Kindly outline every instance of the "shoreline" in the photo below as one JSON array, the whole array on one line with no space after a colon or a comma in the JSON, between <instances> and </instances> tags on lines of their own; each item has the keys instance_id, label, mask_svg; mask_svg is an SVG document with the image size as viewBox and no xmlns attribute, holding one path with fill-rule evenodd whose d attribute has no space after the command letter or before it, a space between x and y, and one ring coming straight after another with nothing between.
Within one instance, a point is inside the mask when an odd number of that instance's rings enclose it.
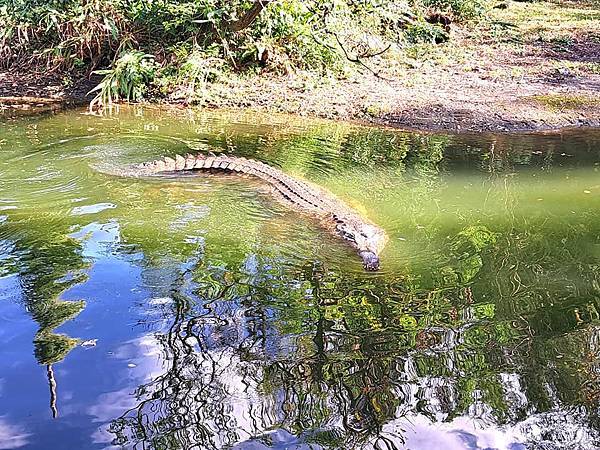
<instances>
[{"instance_id":1,"label":"shoreline","mask_svg":"<svg viewBox=\"0 0 600 450\"><path fill-rule=\"evenodd\" d=\"M470 76L456 73L449 76L446 69L433 74L414 74L428 79L427 83L416 87L406 86L406 78L391 82L378 79L371 74L363 74L347 80L331 80L309 89L297 88L308 80L291 77L255 76L247 79L235 78L226 84L214 84L207 87L202 98L192 103L180 98L152 98L145 104L168 107L246 110L264 113L284 113L298 116L347 121L372 126L380 126L419 132L472 133L488 132L497 133L554 131L573 128L600 128L600 75L592 75L583 80L571 80L570 84L546 84L533 81L527 84L496 81L486 84ZM21 116L88 105L92 98L88 93L100 80L80 79L65 86L61 79L47 77L36 78L30 73L9 73L0 71L0 112L15 110ZM593 88L577 88L589 85Z\"/></svg>"},{"instance_id":2,"label":"shoreline","mask_svg":"<svg viewBox=\"0 0 600 450\"><path fill-rule=\"evenodd\" d=\"M181 99L152 99L146 104L167 107L246 110L264 113L285 113L299 116L347 121L370 126L380 126L417 132L472 133L550 132L568 129L600 127L600 76L597 77L598 91L594 98L594 92L587 89L566 89L561 85L543 96L513 94L509 101L492 97L482 102L481 97L490 91L488 87L464 88L470 77L457 76L436 85L440 75L432 76L427 86L415 89L405 86L404 80L391 82L378 79L370 74L364 74L349 80L337 80L309 89L299 89L295 86L304 81L289 77L256 77L212 85L208 88L204 98L190 104ZM33 74L0 72L0 111L13 111L21 116L84 106L93 98L87 94L99 80L80 79L65 87L58 78L46 77L35 78ZM539 85L529 84L526 90L530 92L542 92ZM461 89L461 102L457 106L454 93ZM536 98L548 101L549 106ZM492 86L497 93L500 86ZM561 100L567 105L561 108Z\"/></svg>"},{"instance_id":3,"label":"shoreline","mask_svg":"<svg viewBox=\"0 0 600 450\"><path fill-rule=\"evenodd\" d=\"M173 86L164 94L149 98L149 104L245 110L339 120L413 131L456 133L504 132L540 132L585 127L600 128L600 10L593 1L550 0L531 3L508 1L502 9L493 8L486 14L486 20L477 24L452 25L449 42L442 45L423 44L385 55L372 63L380 78L367 71L357 72L354 65L336 77L298 71L281 76L263 70L253 74L221 73L214 82L204 84L192 92L184 85ZM43 109L85 105L93 98L87 94L101 81L101 77L77 78L75 74L43 73L31 68L27 70L0 70L0 110L21 110L34 115L38 104L45 104ZM20 105L14 97L34 97Z\"/></svg>"}]
</instances>

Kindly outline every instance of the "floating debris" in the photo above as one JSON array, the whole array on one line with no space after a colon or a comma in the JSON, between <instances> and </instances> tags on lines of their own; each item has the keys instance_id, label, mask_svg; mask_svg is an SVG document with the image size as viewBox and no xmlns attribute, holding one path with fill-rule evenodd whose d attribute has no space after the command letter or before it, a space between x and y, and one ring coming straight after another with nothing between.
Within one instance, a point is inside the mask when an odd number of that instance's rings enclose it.
<instances>
[{"instance_id":1,"label":"floating debris","mask_svg":"<svg viewBox=\"0 0 600 450\"><path fill-rule=\"evenodd\" d=\"M152 305L166 305L171 304L173 303L173 299L169 297L161 297L157 298L153 298L149 300L149 304Z\"/></svg>"},{"instance_id":2,"label":"floating debris","mask_svg":"<svg viewBox=\"0 0 600 450\"><path fill-rule=\"evenodd\" d=\"M81 347L88 348L95 347L97 344L98 339L90 339L83 341L80 345Z\"/></svg>"}]
</instances>

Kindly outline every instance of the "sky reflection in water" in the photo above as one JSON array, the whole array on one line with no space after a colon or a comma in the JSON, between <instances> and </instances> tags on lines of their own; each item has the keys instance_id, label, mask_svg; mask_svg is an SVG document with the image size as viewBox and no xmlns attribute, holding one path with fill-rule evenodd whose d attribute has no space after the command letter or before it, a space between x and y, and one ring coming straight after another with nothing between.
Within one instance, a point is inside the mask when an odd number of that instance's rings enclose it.
<instances>
[{"instance_id":1,"label":"sky reflection in water","mask_svg":"<svg viewBox=\"0 0 600 450\"><path fill-rule=\"evenodd\" d=\"M600 248L600 132L584 131L554 135L452 136L420 135L323 122L230 113L201 113L179 117L155 110L126 109L114 117L89 117L78 112L1 122L0 164L2 209L0 229L0 449L52 449L137 448L331 449L336 448L485 449L598 448ZM383 227L390 235L380 274L365 274L354 252L311 220L273 201L265 186L254 180L212 176L149 180L118 179L98 173L93 167L144 160L199 148L253 156L325 186Z\"/></svg>"}]
</instances>

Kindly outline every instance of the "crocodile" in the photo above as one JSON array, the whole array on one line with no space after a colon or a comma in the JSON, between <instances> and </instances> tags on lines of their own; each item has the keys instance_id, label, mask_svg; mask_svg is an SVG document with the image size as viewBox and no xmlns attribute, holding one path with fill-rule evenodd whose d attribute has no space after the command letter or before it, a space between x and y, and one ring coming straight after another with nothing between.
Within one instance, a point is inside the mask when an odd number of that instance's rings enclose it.
<instances>
[{"instance_id":1,"label":"crocodile","mask_svg":"<svg viewBox=\"0 0 600 450\"><path fill-rule=\"evenodd\" d=\"M278 169L256 160L224 155L203 154L177 155L142 163L129 165L120 168L114 173L123 176L142 177L186 171L215 171L234 172L254 176L270 184L278 198L293 208L319 218L324 225L355 248L363 262L364 268L369 271L377 271L381 265L379 256L387 241L387 235L381 228L363 218L359 213L348 206L329 191L306 181L295 178Z\"/></svg>"}]
</instances>

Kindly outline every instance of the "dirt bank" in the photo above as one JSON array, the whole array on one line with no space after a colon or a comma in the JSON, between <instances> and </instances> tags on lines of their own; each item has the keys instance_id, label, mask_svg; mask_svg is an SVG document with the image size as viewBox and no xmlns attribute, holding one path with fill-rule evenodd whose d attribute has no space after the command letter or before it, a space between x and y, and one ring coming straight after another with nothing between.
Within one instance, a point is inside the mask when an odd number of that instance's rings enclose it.
<instances>
[{"instance_id":1,"label":"dirt bank","mask_svg":"<svg viewBox=\"0 0 600 450\"><path fill-rule=\"evenodd\" d=\"M0 71L0 112L13 111L23 114L57 110L73 106L79 106L87 104L92 98L86 94L98 81L98 77L94 79L80 78L73 78L56 74L43 74L12 70L13 71Z\"/></svg>"},{"instance_id":2,"label":"dirt bank","mask_svg":"<svg viewBox=\"0 0 600 450\"><path fill-rule=\"evenodd\" d=\"M373 67L386 79L377 78L368 73L317 85L302 77L235 79L226 84L211 86L206 94L206 104L216 106L237 106L346 119L366 119L374 123L429 130L515 131L520 130L541 130L565 127L600 125L600 10L595 2L583 0L578 2L562 1L527 3L503 1L502 7L491 10L486 20L479 24L452 28L450 41L443 45L414 47Z\"/></svg>"},{"instance_id":3,"label":"dirt bank","mask_svg":"<svg viewBox=\"0 0 600 450\"><path fill-rule=\"evenodd\" d=\"M484 25L452 28L451 41L443 45L416 47L382 61L374 69L380 73L381 79L367 71L342 79L320 79L300 74L276 77L265 73L250 77L232 77L205 87L197 103L207 107L230 107L282 112L348 120L366 120L373 123L414 129L464 131L526 131L578 126L600 126L600 12L592 1L564 2L506 3L506 8L492 10ZM34 76L28 73L0 72L0 108L18 108L44 104L38 98L45 98L57 105L85 103L91 99L85 95L99 80L73 80L58 76ZM19 104L15 97L36 97ZM173 96L169 102L185 103Z\"/></svg>"},{"instance_id":4,"label":"dirt bank","mask_svg":"<svg viewBox=\"0 0 600 450\"><path fill-rule=\"evenodd\" d=\"M441 71L427 74L416 72L414 76L423 78L416 86L409 78L392 81L379 80L367 75L344 81L337 81L327 86L306 88L294 80L284 79L262 79L211 87L205 104L212 107L238 107L347 120L354 119L365 120L376 124L389 125L412 129L464 131L511 131L542 130L578 126L600 126L600 76L588 77L552 78L515 81L493 79L483 71L467 73Z\"/></svg>"}]
</instances>

